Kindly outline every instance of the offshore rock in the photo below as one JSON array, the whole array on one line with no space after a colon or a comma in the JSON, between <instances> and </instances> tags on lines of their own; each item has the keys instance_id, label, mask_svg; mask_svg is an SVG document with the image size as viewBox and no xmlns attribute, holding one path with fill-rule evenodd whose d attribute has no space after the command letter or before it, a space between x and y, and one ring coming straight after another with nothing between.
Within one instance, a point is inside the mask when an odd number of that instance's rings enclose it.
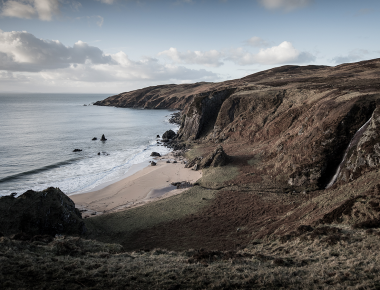
<instances>
[{"instance_id":1,"label":"offshore rock","mask_svg":"<svg viewBox=\"0 0 380 290\"><path fill-rule=\"evenodd\" d=\"M32 190L27 191L18 197L6 196L0 198L0 231L6 235L16 234L22 232L28 235L54 235L59 234L82 235L87 231L84 222L78 209L76 209L73 201L58 188L51 187L45 190L37 192Z\"/></svg>"},{"instance_id":2,"label":"offshore rock","mask_svg":"<svg viewBox=\"0 0 380 290\"><path fill-rule=\"evenodd\" d=\"M104 133L101 138L101 141L106 141L107 139L106 140Z\"/></svg>"}]
</instances>

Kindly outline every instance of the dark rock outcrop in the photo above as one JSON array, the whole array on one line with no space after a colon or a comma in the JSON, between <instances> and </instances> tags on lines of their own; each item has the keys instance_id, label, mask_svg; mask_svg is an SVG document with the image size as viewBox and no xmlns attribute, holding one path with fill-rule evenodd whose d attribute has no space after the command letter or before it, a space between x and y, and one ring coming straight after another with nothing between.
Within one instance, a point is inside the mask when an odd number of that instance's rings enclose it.
<instances>
[{"instance_id":1,"label":"dark rock outcrop","mask_svg":"<svg viewBox=\"0 0 380 290\"><path fill-rule=\"evenodd\" d=\"M156 166L157 163L153 161L149 162L151 163L151 166Z\"/></svg>"},{"instance_id":2,"label":"dark rock outcrop","mask_svg":"<svg viewBox=\"0 0 380 290\"><path fill-rule=\"evenodd\" d=\"M173 139L176 135L176 134L173 130L170 130L166 131L162 136L163 141L165 139Z\"/></svg>"},{"instance_id":3,"label":"dark rock outcrop","mask_svg":"<svg viewBox=\"0 0 380 290\"><path fill-rule=\"evenodd\" d=\"M223 148L220 144L217 148L206 157L204 158L200 157L196 157L189 162L185 165L185 168L192 168L195 170L201 169L209 167L218 167L223 166L227 164L229 160L228 155L224 152Z\"/></svg>"},{"instance_id":4,"label":"dark rock outcrop","mask_svg":"<svg viewBox=\"0 0 380 290\"><path fill-rule=\"evenodd\" d=\"M157 152L153 152L149 155L151 156L156 157L161 157L161 154Z\"/></svg>"},{"instance_id":5,"label":"dark rock outcrop","mask_svg":"<svg viewBox=\"0 0 380 290\"><path fill-rule=\"evenodd\" d=\"M101 141L106 141L107 139L106 140L104 133L101 138Z\"/></svg>"},{"instance_id":6,"label":"dark rock outcrop","mask_svg":"<svg viewBox=\"0 0 380 290\"><path fill-rule=\"evenodd\" d=\"M93 137L92 140L93 141L97 140L97 137Z\"/></svg>"},{"instance_id":7,"label":"dark rock outcrop","mask_svg":"<svg viewBox=\"0 0 380 290\"><path fill-rule=\"evenodd\" d=\"M79 211L75 206L74 202L58 188L51 187L47 189L39 192L29 190L16 198L9 196L0 197L0 231L7 235L22 233L28 235L49 235L62 234L81 235L86 232L86 228Z\"/></svg>"},{"instance_id":8,"label":"dark rock outcrop","mask_svg":"<svg viewBox=\"0 0 380 290\"><path fill-rule=\"evenodd\" d=\"M81 149L74 149L73 152L81 152L83 150Z\"/></svg>"},{"instance_id":9,"label":"dark rock outcrop","mask_svg":"<svg viewBox=\"0 0 380 290\"><path fill-rule=\"evenodd\" d=\"M222 146L220 144L216 149L205 158L202 159L199 164L200 168L215 167L223 166L227 164L228 162L228 157L226 153L224 151Z\"/></svg>"},{"instance_id":10,"label":"dark rock outcrop","mask_svg":"<svg viewBox=\"0 0 380 290\"><path fill-rule=\"evenodd\" d=\"M338 182L348 182L353 180L365 173L373 170L379 168L380 164L380 107L378 106L374 111L368 123L363 126L362 130L351 142L351 148L348 148L347 156L343 163L339 174L337 178Z\"/></svg>"}]
</instances>

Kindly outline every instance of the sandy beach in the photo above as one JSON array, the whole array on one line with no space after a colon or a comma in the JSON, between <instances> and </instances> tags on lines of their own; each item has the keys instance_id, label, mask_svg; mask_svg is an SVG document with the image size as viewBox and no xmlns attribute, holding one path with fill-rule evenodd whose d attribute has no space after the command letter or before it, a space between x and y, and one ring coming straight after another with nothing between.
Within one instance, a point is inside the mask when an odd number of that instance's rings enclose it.
<instances>
[{"instance_id":1,"label":"sandy beach","mask_svg":"<svg viewBox=\"0 0 380 290\"><path fill-rule=\"evenodd\" d=\"M195 171L184 167L185 165L176 157L170 154L154 160L158 163L154 166L150 165L137 172L132 175L98 190L70 196L75 203L77 208L82 211L83 218L121 210L138 206L170 196L180 193L187 189L178 189L170 183L175 182L187 182L194 183L202 176L201 171ZM178 163L172 163L175 159ZM166 162L170 159L170 163Z\"/></svg>"}]
</instances>

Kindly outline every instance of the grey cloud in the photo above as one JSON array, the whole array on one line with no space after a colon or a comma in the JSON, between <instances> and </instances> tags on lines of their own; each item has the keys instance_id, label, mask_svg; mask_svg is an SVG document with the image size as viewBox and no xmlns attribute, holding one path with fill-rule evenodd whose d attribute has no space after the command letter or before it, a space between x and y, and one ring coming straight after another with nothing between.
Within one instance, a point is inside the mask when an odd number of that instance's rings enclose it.
<instances>
[{"instance_id":1,"label":"grey cloud","mask_svg":"<svg viewBox=\"0 0 380 290\"><path fill-rule=\"evenodd\" d=\"M9 17L26 18L24 19L38 18L44 21L51 21L53 16L59 14L59 4L58 0L9 0L4 2L1 11L1 15Z\"/></svg>"},{"instance_id":2,"label":"grey cloud","mask_svg":"<svg viewBox=\"0 0 380 290\"><path fill-rule=\"evenodd\" d=\"M54 69L67 67L71 64L82 64L86 62L90 62L94 64L113 64L114 62L110 56L106 56L99 48L91 46L85 43L80 41L76 43L71 47L67 47L58 41L42 40L27 32L4 32L0 31L0 65L2 69L14 71L26 71L35 72L50 69Z\"/></svg>"},{"instance_id":3,"label":"grey cloud","mask_svg":"<svg viewBox=\"0 0 380 290\"><path fill-rule=\"evenodd\" d=\"M257 47L268 47L269 45L269 43L263 39L259 37L255 36L253 37L252 37L246 41L245 40L245 44L250 46Z\"/></svg>"}]
</instances>

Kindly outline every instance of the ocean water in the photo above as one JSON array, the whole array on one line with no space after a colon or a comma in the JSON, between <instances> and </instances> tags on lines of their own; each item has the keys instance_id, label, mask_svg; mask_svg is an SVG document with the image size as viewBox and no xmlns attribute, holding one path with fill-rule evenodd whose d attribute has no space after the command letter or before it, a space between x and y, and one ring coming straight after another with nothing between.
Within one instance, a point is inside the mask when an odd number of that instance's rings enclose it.
<instances>
[{"instance_id":1,"label":"ocean water","mask_svg":"<svg viewBox=\"0 0 380 290\"><path fill-rule=\"evenodd\" d=\"M58 187L68 195L90 190L102 184L116 180L127 174L132 165L151 160L150 153L156 151L162 154L168 153L169 149L156 143L156 135L161 135L167 130L172 129L176 131L178 127L168 122L169 116L174 111L162 110L149 110L122 108L93 106L93 102L106 98L109 95L91 94L4 94L0 95L0 196L8 195L14 192L20 194L30 189L41 190L51 186ZM99 141L103 133L108 140L104 142ZM73 152L74 149L82 149L82 152ZM97 141L92 141L92 137L98 137Z\"/></svg>"}]
</instances>

